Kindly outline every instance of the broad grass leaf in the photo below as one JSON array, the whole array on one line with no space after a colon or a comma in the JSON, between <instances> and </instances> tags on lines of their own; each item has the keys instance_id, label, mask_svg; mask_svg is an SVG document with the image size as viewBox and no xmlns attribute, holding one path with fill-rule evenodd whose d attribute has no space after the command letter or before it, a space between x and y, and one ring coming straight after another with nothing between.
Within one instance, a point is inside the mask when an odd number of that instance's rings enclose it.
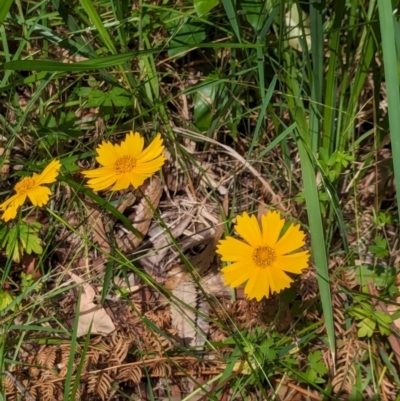
<instances>
[{"instance_id":1,"label":"broad grass leaf","mask_svg":"<svg viewBox=\"0 0 400 401\"><path fill-rule=\"evenodd\" d=\"M206 14L219 4L219 0L194 0L193 2L196 13L200 16L202 16Z\"/></svg>"},{"instance_id":2,"label":"broad grass leaf","mask_svg":"<svg viewBox=\"0 0 400 401\"><path fill-rule=\"evenodd\" d=\"M265 0L251 0L249 1L245 1L241 3L242 8L246 18L249 23L253 28L255 32L259 32L262 29L265 19L268 15L265 10Z\"/></svg>"}]
</instances>

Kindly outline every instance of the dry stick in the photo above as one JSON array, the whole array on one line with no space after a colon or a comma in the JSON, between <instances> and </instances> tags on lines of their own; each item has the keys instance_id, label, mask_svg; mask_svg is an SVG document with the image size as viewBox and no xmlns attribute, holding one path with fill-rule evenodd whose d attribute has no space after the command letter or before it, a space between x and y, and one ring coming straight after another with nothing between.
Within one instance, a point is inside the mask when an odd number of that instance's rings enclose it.
<instances>
[{"instance_id":1,"label":"dry stick","mask_svg":"<svg viewBox=\"0 0 400 401\"><path fill-rule=\"evenodd\" d=\"M323 401L321 400L324 399L319 396L312 394L308 391L301 388L289 382L284 382L284 386L285 384L286 386L296 390L297 391L308 397L318 401ZM283 382L279 379L274 380L278 383L279 383Z\"/></svg>"},{"instance_id":2,"label":"dry stick","mask_svg":"<svg viewBox=\"0 0 400 401\"><path fill-rule=\"evenodd\" d=\"M22 394L24 397L30 401L35 401L35 399L29 392L26 387L25 387L13 376L11 372L7 371L0 371L1 373L5 374L11 379L14 384Z\"/></svg>"}]
</instances>

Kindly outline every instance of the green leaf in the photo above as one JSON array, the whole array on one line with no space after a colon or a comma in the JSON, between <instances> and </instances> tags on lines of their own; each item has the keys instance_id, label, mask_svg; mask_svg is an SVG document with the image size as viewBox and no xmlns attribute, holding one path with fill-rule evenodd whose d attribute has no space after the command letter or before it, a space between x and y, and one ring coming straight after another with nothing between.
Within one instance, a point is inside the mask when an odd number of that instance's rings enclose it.
<instances>
[{"instance_id":1,"label":"green leaf","mask_svg":"<svg viewBox=\"0 0 400 401\"><path fill-rule=\"evenodd\" d=\"M90 95L90 94L93 90L93 88L87 87L82 87L78 89L77 94L80 97L86 97Z\"/></svg>"},{"instance_id":2,"label":"green leaf","mask_svg":"<svg viewBox=\"0 0 400 401\"><path fill-rule=\"evenodd\" d=\"M188 22L188 18L186 17L181 19L179 26L171 32L171 40L169 43L168 53L170 57L177 56L182 57L188 51L187 46L194 46L198 45L204 41L206 37L205 25L201 23Z\"/></svg>"},{"instance_id":3,"label":"green leaf","mask_svg":"<svg viewBox=\"0 0 400 401\"><path fill-rule=\"evenodd\" d=\"M215 74L210 74L199 88L194 97L194 115L195 123L198 129L204 131L210 127L213 117L217 109L221 109L228 101L228 91L225 85L225 83L220 81Z\"/></svg>"},{"instance_id":4,"label":"green leaf","mask_svg":"<svg viewBox=\"0 0 400 401\"><path fill-rule=\"evenodd\" d=\"M29 254L33 253L32 252L39 255L43 253L43 248L42 248L40 239L35 235L29 235L28 238L26 245L26 252Z\"/></svg>"},{"instance_id":5,"label":"green leaf","mask_svg":"<svg viewBox=\"0 0 400 401\"><path fill-rule=\"evenodd\" d=\"M9 305L13 302L14 299L10 293L0 289L0 311L4 310ZM10 309L13 311L15 311L15 307L17 306L15 306Z\"/></svg>"},{"instance_id":6,"label":"green leaf","mask_svg":"<svg viewBox=\"0 0 400 401\"><path fill-rule=\"evenodd\" d=\"M87 103L87 107L97 107L102 106L104 102L105 102L108 95L106 93L99 89L95 89L94 91L93 89L89 95L89 98Z\"/></svg>"},{"instance_id":7,"label":"green leaf","mask_svg":"<svg viewBox=\"0 0 400 401\"><path fill-rule=\"evenodd\" d=\"M109 96L114 106L119 107L125 107L133 104L132 96L125 90L121 88L115 87L109 92Z\"/></svg>"},{"instance_id":8,"label":"green leaf","mask_svg":"<svg viewBox=\"0 0 400 401\"><path fill-rule=\"evenodd\" d=\"M200 16L202 16L206 14L215 7L219 4L219 0L194 0L193 2L196 13Z\"/></svg>"},{"instance_id":9,"label":"green leaf","mask_svg":"<svg viewBox=\"0 0 400 401\"><path fill-rule=\"evenodd\" d=\"M376 255L379 258L383 258L389 255L389 253L387 249L387 244L386 239L378 237L375 237L375 244L368 247L369 251Z\"/></svg>"},{"instance_id":10,"label":"green leaf","mask_svg":"<svg viewBox=\"0 0 400 401\"><path fill-rule=\"evenodd\" d=\"M248 1L242 1L241 5L246 18L249 23L253 28L255 32L259 32L262 28L264 24L264 21L267 15L268 15L264 9L265 5L265 0L252 0Z\"/></svg>"},{"instance_id":11,"label":"green leaf","mask_svg":"<svg viewBox=\"0 0 400 401\"><path fill-rule=\"evenodd\" d=\"M310 368L316 372L320 375L324 375L324 374L328 373L328 369L325 363L323 362L322 353L321 351L316 351L311 353L308 357Z\"/></svg>"},{"instance_id":12,"label":"green leaf","mask_svg":"<svg viewBox=\"0 0 400 401\"><path fill-rule=\"evenodd\" d=\"M363 337L371 337L376 327L376 322L370 319L370 318L366 318L357 324L357 327L359 327L358 333L358 337L362 338Z\"/></svg>"},{"instance_id":13,"label":"green leaf","mask_svg":"<svg viewBox=\"0 0 400 401\"><path fill-rule=\"evenodd\" d=\"M360 285L368 285L369 282L373 282L374 285L384 287L393 280L394 280L398 273L398 269L392 267L384 266L360 265L355 270L355 276L357 280Z\"/></svg>"}]
</instances>

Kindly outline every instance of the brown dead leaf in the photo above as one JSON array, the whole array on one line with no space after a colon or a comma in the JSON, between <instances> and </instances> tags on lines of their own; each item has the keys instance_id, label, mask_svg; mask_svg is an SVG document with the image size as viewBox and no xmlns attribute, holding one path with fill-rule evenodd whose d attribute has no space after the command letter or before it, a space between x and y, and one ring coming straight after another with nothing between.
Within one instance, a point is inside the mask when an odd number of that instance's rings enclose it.
<instances>
[{"instance_id":1,"label":"brown dead leaf","mask_svg":"<svg viewBox=\"0 0 400 401\"><path fill-rule=\"evenodd\" d=\"M142 238L138 238L134 233L125 230L121 228L116 234L116 242L121 252L126 253L131 253L139 246L148 230L154 214L154 210L157 209L163 190L163 186L161 180L156 176L154 176L148 185L142 187L144 196L136 208L135 212L128 216L134 227L142 236Z\"/></svg>"},{"instance_id":2,"label":"brown dead leaf","mask_svg":"<svg viewBox=\"0 0 400 401\"><path fill-rule=\"evenodd\" d=\"M177 330L177 334L184 345L196 346L200 346L204 345L208 324L207 320L201 315L209 314L209 307L208 303L194 281L184 265L178 265L171 271L165 284L166 288L172 291L174 297L171 301L171 323L173 328ZM196 272L200 276L200 280L203 291L211 295L229 296L230 292L229 288L224 284L220 272L215 269L210 268L214 260L216 246L223 233L223 228L222 219L220 218L213 237L203 251L203 252L189 259L194 267ZM226 196L224 202L224 206L225 214L227 214L228 202L228 197ZM201 312L202 314L195 313L195 310ZM207 272L209 273L204 277L202 276Z\"/></svg>"},{"instance_id":3,"label":"brown dead leaf","mask_svg":"<svg viewBox=\"0 0 400 401\"><path fill-rule=\"evenodd\" d=\"M89 284L84 282L84 280L75 274L68 271L67 272L75 282L82 285L83 290L81 294L78 326L77 335L79 337L83 336L90 332L92 334L107 335L115 330L115 326L110 317L105 310L105 309L93 302L96 293L93 287Z\"/></svg>"},{"instance_id":4,"label":"brown dead leaf","mask_svg":"<svg viewBox=\"0 0 400 401\"><path fill-rule=\"evenodd\" d=\"M32 254L24 254L21 259L21 264L23 269L26 274L31 274L35 280L39 279L41 277L41 273L36 268L38 258L36 255Z\"/></svg>"}]
</instances>

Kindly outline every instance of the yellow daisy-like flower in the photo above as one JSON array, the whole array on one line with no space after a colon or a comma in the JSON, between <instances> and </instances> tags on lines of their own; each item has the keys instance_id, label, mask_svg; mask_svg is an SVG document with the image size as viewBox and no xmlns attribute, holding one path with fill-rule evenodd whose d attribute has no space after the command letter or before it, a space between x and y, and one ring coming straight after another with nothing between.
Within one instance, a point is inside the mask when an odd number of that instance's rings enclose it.
<instances>
[{"instance_id":1,"label":"yellow daisy-like flower","mask_svg":"<svg viewBox=\"0 0 400 401\"><path fill-rule=\"evenodd\" d=\"M264 296L268 298L274 292L278 293L285 288L289 287L292 280L285 272L299 274L308 266L309 251L293 252L305 244L305 234L298 225L291 224L285 233L280 237L285 220L281 218L279 212L271 211L261 217L261 227L254 215L250 216L246 213L237 217L236 231L246 242L241 241L230 236L219 242L217 252L221 257L222 261L234 262L221 270L226 284L234 288L246 282L245 291L248 298L256 298L259 302Z\"/></svg>"},{"instance_id":2,"label":"yellow daisy-like flower","mask_svg":"<svg viewBox=\"0 0 400 401\"><path fill-rule=\"evenodd\" d=\"M126 189L131 185L137 189L148 178L161 168L165 161L165 157L162 154L164 148L160 133L158 134L148 147L143 150L144 144L144 139L139 133L131 131L120 144L113 145L110 141L102 142L96 150L98 154L97 160L102 167L92 170L83 171L82 174L89 178L88 186L95 191L105 190L110 188L115 191L119 190Z\"/></svg>"},{"instance_id":3,"label":"yellow daisy-like flower","mask_svg":"<svg viewBox=\"0 0 400 401\"><path fill-rule=\"evenodd\" d=\"M8 221L16 217L17 211L25 202L27 197L28 197L33 205L40 207L48 203L51 192L49 188L42 185L47 184L51 184L55 182L62 164L57 160L53 160L42 172L40 175L35 173L30 177L24 177L21 181L16 184L14 189L16 193L0 205L0 211L3 211L2 219Z\"/></svg>"}]
</instances>

